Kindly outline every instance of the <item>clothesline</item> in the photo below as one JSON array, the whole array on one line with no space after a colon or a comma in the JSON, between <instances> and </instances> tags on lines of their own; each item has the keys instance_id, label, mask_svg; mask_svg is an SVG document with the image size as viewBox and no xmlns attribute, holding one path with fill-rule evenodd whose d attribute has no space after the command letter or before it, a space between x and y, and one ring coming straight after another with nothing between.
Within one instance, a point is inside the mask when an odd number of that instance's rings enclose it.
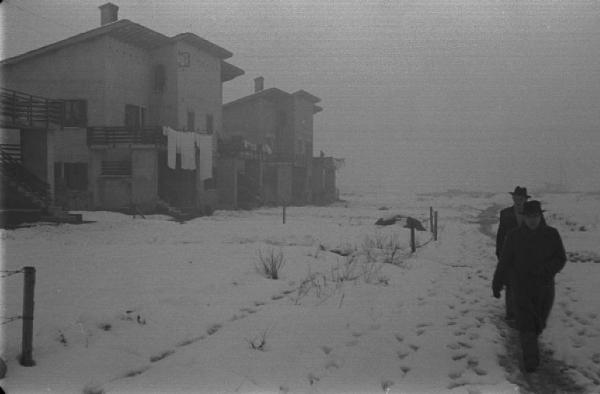
<instances>
[{"instance_id":1,"label":"clothesline","mask_svg":"<svg viewBox=\"0 0 600 394\"><path fill-rule=\"evenodd\" d=\"M195 132L179 131L165 126L162 133L167 136L167 163L169 168L176 169L176 155L179 154L181 158L181 169L190 170L195 170L199 167L201 181L212 177L213 135L201 134ZM197 153L196 148L198 148L198 161L197 158Z\"/></svg>"}]
</instances>

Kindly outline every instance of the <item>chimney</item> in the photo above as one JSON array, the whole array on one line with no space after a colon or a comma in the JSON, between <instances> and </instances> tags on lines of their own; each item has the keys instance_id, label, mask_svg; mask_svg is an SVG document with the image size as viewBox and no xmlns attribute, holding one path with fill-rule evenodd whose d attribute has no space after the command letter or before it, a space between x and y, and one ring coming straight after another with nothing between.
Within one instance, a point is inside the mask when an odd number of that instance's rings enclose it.
<instances>
[{"instance_id":1,"label":"chimney","mask_svg":"<svg viewBox=\"0 0 600 394\"><path fill-rule=\"evenodd\" d=\"M254 79L255 89L255 93L257 93L263 90L264 88L264 78L261 76Z\"/></svg>"},{"instance_id":2,"label":"chimney","mask_svg":"<svg viewBox=\"0 0 600 394\"><path fill-rule=\"evenodd\" d=\"M109 23L116 22L118 19L118 11L119 7L111 2L105 4L98 7L101 11L101 24L102 26Z\"/></svg>"}]
</instances>

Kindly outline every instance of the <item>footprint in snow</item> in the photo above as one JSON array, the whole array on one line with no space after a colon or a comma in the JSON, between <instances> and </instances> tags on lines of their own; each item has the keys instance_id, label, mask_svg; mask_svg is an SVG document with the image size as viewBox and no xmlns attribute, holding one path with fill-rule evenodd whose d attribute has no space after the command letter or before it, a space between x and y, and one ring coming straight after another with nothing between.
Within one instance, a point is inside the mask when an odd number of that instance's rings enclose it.
<instances>
[{"instance_id":1,"label":"footprint in snow","mask_svg":"<svg viewBox=\"0 0 600 394\"><path fill-rule=\"evenodd\" d=\"M404 339L404 337L403 336L399 334L395 334L395 337L398 342L402 343Z\"/></svg>"},{"instance_id":2,"label":"footprint in snow","mask_svg":"<svg viewBox=\"0 0 600 394\"><path fill-rule=\"evenodd\" d=\"M400 360L402 360L407 357L410 353L410 352L399 350L398 352L397 350L397 355Z\"/></svg>"},{"instance_id":3,"label":"footprint in snow","mask_svg":"<svg viewBox=\"0 0 600 394\"><path fill-rule=\"evenodd\" d=\"M408 346L415 352L418 351L420 347L418 345L412 344Z\"/></svg>"},{"instance_id":4,"label":"footprint in snow","mask_svg":"<svg viewBox=\"0 0 600 394\"><path fill-rule=\"evenodd\" d=\"M328 360L326 364L325 365L325 370L335 370L340 368L340 364L338 361L334 360Z\"/></svg>"},{"instance_id":5,"label":"footprint in snow","mask_svg":"<svg viewBox=\"0 0 600 394\"><path fill-rule=\"evenodd\" d=\"M454 361L458 361L463 359L467 357L468 355L467 353L463 352L455 352L452 356L452 360Z\"/></svg>"},{"instance_id":6,"label":"footprint in snow","mask_svg":"<svg viewBox=\"0 0 600 394\"><path fill-rule=\"evenodd\" d=\"M347 344L344 344L348 347L352 347L355 346L360 342L357 340L352 340L345 343Z\"/></svg>"},{"instance_id":7,"label":"footprint in snow","mask_svg":"<svg viewBox=\"0 0 600 394\"><path fill-rule=\"evenodd\" d=\"M329 346L322 346L321 349L326 355L328 355L332 352L333 348Z\"/></svg>"},{"instance_id":8,"label":"footprint in snow","mask_svg":"<svg viewBox=\"0 0 600 394\"><path fill-rule=\"evenodd\" d=\"M209 335L213 335L217 332L222 328L222 324L217 324L219 323L215 324L214 324L207 329L207 334Z\"/></svg>"},{"instance_id":9,"label":"footprint in snow","mask_svg":"<svg viewBox=\"0 0 600 394\"><path fill-rule=\"evenodd\" d=\"M157 362L166 358L174 354L176 352L175 351L171 349L163 352L157 355L150 357L150 362L153 363Z\"/></svg>"}]
</instances>

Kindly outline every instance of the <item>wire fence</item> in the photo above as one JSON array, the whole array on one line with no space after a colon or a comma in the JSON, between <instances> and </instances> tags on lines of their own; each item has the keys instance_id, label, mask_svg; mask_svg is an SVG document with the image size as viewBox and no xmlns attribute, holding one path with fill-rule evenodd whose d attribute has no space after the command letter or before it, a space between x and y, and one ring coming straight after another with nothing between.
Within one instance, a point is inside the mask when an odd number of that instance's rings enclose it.
<instances>
[{"instance_id":1,"label":"wire fence","mask_svg":"<svg viewBox=\"0 0 600 394\"><path fill-rule=\"evenodd\" d=\"M24 268L19 270L0 270L0 278L7 278L14 275L19 274L24 272ZM22 316L16 316L6 317L2 316L0 319L1 319L0 326L2 326L18 320L22 319Z\"/></svg>"},{"instance_id":2,"label":"wire fence","mask_svg":"<svg viewBox=\"0 0 600 394\"><path fill-rule=\"evenodd\" d=\"M0 324L0 325L4 325L15 321L18 320L22 319L22 316L15 316L11 317L1 317L2 321Z\"/></svg>"},{"instance_id":3,"label":"wire fence","mask_svg":"<svg viewBox=\"0 0 600 394\"><path fill-rule=\"evenodd\" d=\"M16 274L22 273L25 271L22 269L20 270L0 270L0 278L6 278Z\"/></svg>"}]
</instances>

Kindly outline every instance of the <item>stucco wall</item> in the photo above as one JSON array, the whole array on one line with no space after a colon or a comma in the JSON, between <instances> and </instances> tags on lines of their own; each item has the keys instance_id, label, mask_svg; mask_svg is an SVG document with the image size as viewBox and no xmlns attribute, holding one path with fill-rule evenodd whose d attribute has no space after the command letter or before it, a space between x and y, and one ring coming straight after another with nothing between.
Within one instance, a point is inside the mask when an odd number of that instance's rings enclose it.
<instances>
[{"instance_id":1,"label":"stucco wall","mask_svg":"<svg viewBox=\"0 0 600 394\"><path fill-rule=\"evenodd\" d=\"M158 195L158 178L157 155L155 149L135 149L131 152L132 164L132 199L133 203L139 206L150 208L155 206Z\"/></svg>"},{"instance_id":2,"label":"stucco wall","mask_svg":"<svg viewBox=\"0 0 600 394\"><path fill-rule=\"evenodd\" d=\"M261 128L260 117L264 116L259 104L261 104L257 99L229 106L223 109L223 126L222 137L226 138L239 135L243 135L248 141L259 144L258 137L261 133Z\"/></svg>"},{"instance_id":3,"label":"stucco wall","mask_svg":"<svg viewBox=\"0 0 600 394\"><path fill-rule=\"evenodd\" d=\"M159 65L164 66L165 76L165 82L162 91L155 91L153 85L151 95L149 117L151 124L171 127L175 129L179 129L178 118L178 85L177 81L178 71L176 49L174 45L168 45L152 51L152 67Z\"/></svg>"},{"instance_id":4,"label":"stucco wall","mask_svg":"<svg viewBox=\"0 0 600 394\"><path fill-rule=\"evenodd\" d=\"M107 36L73 45L26 60L19 63L3 67L2 70L5 86L10 89L21 91L26 93L50 98L73 99L86 99L88 103L88 123L102 125L105 111L105 77L105 59L107 55Z\"/></svg>"},{"instance_id":5,"label":"stucco wall","mask_svg":"<svg viewBox=\"0 0 600 394\"><path fill-rule=\"evenodd\" d=\"M129 104L144 107L148 111L153 83L153 75L151 55L147 50L107 37L104 60L106 73L105 86L105 105L106 111L102 126L124 126L125 114L125 105Z\"/></svg>"},{"instance_id":6,"label":"stucco wall","mask_svg":"<svg viewBox=\"0 0 600 394\"><path fill-rule=\"evenodd\" d=\"M222 128L222 97L221 64L219 59L196 48L184 42L177 42L175 50L177 54L177 62L182 62L182 53L189 53L189 66L185 67L178 64L177 90L178 94L178 116L180 128L186 126L188 111L195 111L195 123L196 131L206 132L206 115L213 115L213 130L216 135Z\"/></svg>"},{"instance_id":7,"label":"stucco wall","mask_svg":"<svg viewBox=\"0 0 600 394\"><path fill-rule=\"evenodd\" d=\"M67 129L57 130L54 133L54 159L58 162L88 162L89 156L89 150L87 144L87 132L85 128L65 128Z\"/></svg>"}]
</instances>

